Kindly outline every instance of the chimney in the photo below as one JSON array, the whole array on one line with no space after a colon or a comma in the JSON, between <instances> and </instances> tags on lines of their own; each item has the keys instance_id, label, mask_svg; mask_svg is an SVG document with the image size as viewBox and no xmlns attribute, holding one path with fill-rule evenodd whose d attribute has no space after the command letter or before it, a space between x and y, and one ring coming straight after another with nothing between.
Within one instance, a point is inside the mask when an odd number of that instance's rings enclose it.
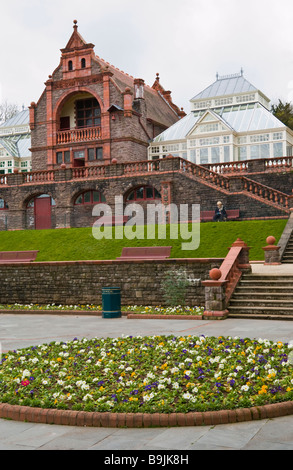
<instances>
[{"instance_id":1,"label":"chimney","mask_svg":"<svg viewBox=\"0 0 293 470\"><path fill-rule=\"evenodd\" d=\"M144 99L144 80L142 79L134 79L134 99Z\"/></svg>"},{"instance_id":2,"label":"chimney","mask_svg":"<svg viewBox=\"0 0 293 470\"><path fill-rule=\"evenodd\" d=\"M32 131L35 127L35 115L36 103L34 102L33 101L29 107L29 122L30 128Z\"/></svg>"},{"instance_id":3,"label":"chimney","mask_svg":"<svg viewBox=\"0 0 293 470\"><path fill-rule=\"evenodd\" d=\"M133 94L130 89L130 88L127 87L123 93L124 99L124 116L129 117L133 116L132 115L132 104L133 100L132 98Z\"/></svg>"}]
</instances>

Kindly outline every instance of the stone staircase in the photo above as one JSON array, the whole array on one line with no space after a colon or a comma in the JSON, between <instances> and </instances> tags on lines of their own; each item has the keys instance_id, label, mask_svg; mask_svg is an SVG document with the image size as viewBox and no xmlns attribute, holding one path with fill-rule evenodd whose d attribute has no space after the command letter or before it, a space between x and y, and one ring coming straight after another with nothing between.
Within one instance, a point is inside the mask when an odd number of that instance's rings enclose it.
<instances>
[{"instance_id":1,"label":"stone staircase","mask_svg":"<svg viewBox=\"0 0 293 470\"><path fill-rule=\"evenodd\" d=\"M283 254L282 259L282 264L293 264L293 232L292 232L289 239Z\"/></svg>"},{"instance_id":2,"label":"stone staircase","mask_svg":"<svg viewBox=\"0 0 293 470\"><path fill-rule=\"evenodd\" d=\"M293 320L293 275L273 275L247 274L242 276L230 300L228 308L229 312L229 317L236 318L249 318Z\"/></svg>"}]
</instances>

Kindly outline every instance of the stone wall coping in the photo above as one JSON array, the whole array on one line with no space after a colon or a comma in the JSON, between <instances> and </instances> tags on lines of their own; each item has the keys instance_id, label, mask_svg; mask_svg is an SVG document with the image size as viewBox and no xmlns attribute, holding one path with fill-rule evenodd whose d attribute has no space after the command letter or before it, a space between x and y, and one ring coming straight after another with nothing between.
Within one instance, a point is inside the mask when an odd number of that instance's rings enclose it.
<instances>
[{"instance_id":1,"label":"stone wall coping","mask_svg":"<svg viewBox=\"0 0 293 470\"><path fill-rule=\"evenodd\" d=\"M223 260L223 258L170 258L162 260L153 259L149 259L121 260L117 259L111 260L82 260L60 261L46 261L24 262L11 263L7 262L1 262L1 265L8 265L16 267L21 265L30 266L54 266L67 265L94 264L100 265L103 264L137 264L141 263L146 264L154 264L152 263L160 264L185 263L200 263L204 264L211 263L221 263Z\"/></svg>"}]
</instances>

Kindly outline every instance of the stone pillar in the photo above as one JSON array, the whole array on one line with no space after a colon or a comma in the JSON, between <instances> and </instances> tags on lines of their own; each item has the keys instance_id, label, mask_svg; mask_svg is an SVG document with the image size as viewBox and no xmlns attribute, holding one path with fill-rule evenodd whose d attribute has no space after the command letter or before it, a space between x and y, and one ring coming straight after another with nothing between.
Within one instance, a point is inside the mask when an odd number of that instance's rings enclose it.
<instances>
[{"instance_id":1,"label":"stone pillar","mask_svg":"<svg viewBox=\"0 0 293 470\"><path fill-rule=\"evenodd\" d=\"M275 244L276 240L274 236L269 236L266 240L266 241L268 245L265 247L263 247L264 252L265 256L265 265L277 265L281 264L280 259L280 255L279 250L280 252L280 246L276 246Z\"/></svg>"},{"instance_id":2,"label":"stone pillar","mask_svg":"<svg viewBox=\"0 0 293 470\"><path fill-rule=\"evenodd\" d=\"M165 158L160 160L160 171L175 171L180 169L180 159L177 158L172 156L173 155L167 155Z\"/></svg>"},{"instance_id":3,"label":"stone pillar","mask_svg":"<svg viewBox=\"0 0 293 470\"><path fill-rule=\"evenodd\" d=\"M213 319L222 320L227 318L229 312L226 308L226 288L227 280L221 280L222 274L220 270L215 268L210 271L209 275L211 280L203 281L202 284L205 288L205 310L203 316L204 319Z\"/></svg>"}]
</instances>

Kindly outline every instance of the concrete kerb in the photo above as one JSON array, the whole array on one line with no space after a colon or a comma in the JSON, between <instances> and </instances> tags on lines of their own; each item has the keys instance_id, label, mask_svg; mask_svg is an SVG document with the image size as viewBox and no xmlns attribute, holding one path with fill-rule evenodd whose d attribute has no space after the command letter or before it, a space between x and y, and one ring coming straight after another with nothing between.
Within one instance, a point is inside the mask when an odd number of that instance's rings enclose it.
<instances>
[{"instance_id":1,"label":"concrete kerb","mask_svg":"<svg viewBox=\"0 0 293 470\"><path fill-rule=\"evenodd\" d=\"M259 420L279 417L288 416L293 414L293 402L291 401L246 408L241 408L230 410L209 411L203 412L172 413L168 414L160 413L127 413L93 412L51 409L35 408L27 406L13 405L5 403L0 403L0 418L24 422L76 426L116 428L137 428L195 426L210 426L222 424L227 424Z\"/></svg>"}]
</instances>

